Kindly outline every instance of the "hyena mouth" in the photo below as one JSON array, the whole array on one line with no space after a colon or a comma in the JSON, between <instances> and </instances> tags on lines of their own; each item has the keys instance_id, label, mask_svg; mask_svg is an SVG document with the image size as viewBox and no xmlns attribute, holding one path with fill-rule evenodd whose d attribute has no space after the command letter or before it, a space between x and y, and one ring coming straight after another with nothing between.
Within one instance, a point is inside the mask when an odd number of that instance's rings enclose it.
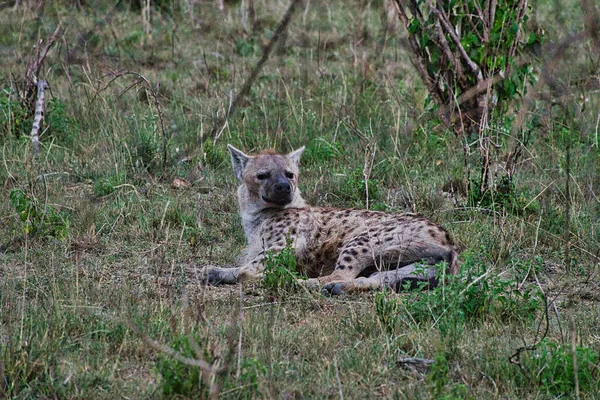
<instances>
[{"instance_id":1,"label":"hyena mouth","mask_svg":"<svg viewBox=\"0 0 600 400\"><path fill-rule=\"evenodd\" d=\"M272 204L279 206L284 206L288 204L292 201L291 197L282 197L274 199L270 199L264 196L261 196L263 201L267 203Z\"/></svg>"}]
</instances>

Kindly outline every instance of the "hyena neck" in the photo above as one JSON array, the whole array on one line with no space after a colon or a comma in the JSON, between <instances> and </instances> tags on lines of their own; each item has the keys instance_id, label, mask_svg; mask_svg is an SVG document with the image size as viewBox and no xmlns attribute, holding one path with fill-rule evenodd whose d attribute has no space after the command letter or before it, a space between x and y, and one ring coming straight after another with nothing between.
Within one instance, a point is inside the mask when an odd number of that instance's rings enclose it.
<instances>
[{"instance_id":1,"label":"hyena neck","mask_svg":"<svg viewBox=\"0 0 600 400\"><path fill-rule=\"evenodd\" d=\"M285 209L294 208L304 208L308 206L302 197L300 191L296 188L293 201L283 207L270 207L264 204L257 194L249 192L244 184L238 188L238 201L245 235L249 243L253 241L253 239L258 232L260 226L264 220L280 212Z\"/></svg>"}]
</instances>

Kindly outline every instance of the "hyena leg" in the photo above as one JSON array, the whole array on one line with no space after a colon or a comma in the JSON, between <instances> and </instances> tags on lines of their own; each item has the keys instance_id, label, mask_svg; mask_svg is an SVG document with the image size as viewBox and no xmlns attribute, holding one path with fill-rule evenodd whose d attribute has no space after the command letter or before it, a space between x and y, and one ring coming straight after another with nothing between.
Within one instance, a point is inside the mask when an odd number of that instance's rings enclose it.
<instances>
[{"instance_id":1,"label":"hyena leg","mask_svg":"<svg viewBox=\"0 0 600 400\"><path fill-rule=\"evenodd\" d=\"M257 257L257 258L241 267L225 268L227 267L205 267L202 272L202 279L212 285L227 284L234 284L238 282L245 281L260 280L263 275L263 263L264 257Z\"/></svg>"},{"instance_id":2,"label":"hyena leg","mask_svg":"<svg viewBox=\"0 0 600 400\"><path fill-rule=\"evenodd\" d=\"M392 270L387 270L374 273L368 277L359 277L348 281L330 282L322 288L323 293L327 295L337 295L363 291L367 291L385 288L390 288L394 290L398 290L402 288L406 282L410 282L413 288L418 282L426 282L430 288L437 285L436 274L438 270L434 267L411 264L400 268Z\"/></svg>"},{"instance_id":3,"label":"hyena leg","mask_svg":"<svg viewBox=\"0 0 600 400\"><path fill-rule=\"evenodd\" d=\"M324 285L330 282L349 281L358 277L363 270L374 265L375 261L380 259L381 246L376 239L370 238L368 233L365 232L350 239L341 249L333 271L331 274L317 278L320 284Z\"/></svg>"},{"instance_id":4,"label":"hyena leg","mask_svg":"<svg viewBox=\"0 0 600 400\"><path fill-rule=\"evenodd\" d=\"M210 285L228 284L232 284L243 281L253 281L262 279L263 275L264 267L265 252L263 251L251 261L240 267L229 268L217 267L205 267L202 272L202 276ZM282 250L284 246L274 246L268 250L276 253Z\"/></svg>"},{"instance_id":5,"label":"hyena leg","mask_svg":"<svg viewBox=\"0 0 600 400\"><path fill-rule=\"evenodd\" d=\"M239 274L241 267L219 267L207 266L202 269L201 276L202 281L209 284L213 285L226 284L233 284L237 282Z\"/></svg>"}]
</instances>

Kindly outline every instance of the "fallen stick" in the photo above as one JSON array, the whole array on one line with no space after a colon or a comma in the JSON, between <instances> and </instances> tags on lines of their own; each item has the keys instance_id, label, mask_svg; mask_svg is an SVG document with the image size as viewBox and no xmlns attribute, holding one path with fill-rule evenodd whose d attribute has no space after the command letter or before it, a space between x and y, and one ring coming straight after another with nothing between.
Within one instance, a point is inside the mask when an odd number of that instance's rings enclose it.
<instances>
[{"instance_id":1,"label":"fallen stick","mask_svg":"<svg viewBox=\"0 0 600 400\"><path fill-rule=\"evenodd\" d=\"M422 358L398 358L397 364L405 368L422 374L428 372L434 362L434 360Z\"/></svg>"}]
</instances>

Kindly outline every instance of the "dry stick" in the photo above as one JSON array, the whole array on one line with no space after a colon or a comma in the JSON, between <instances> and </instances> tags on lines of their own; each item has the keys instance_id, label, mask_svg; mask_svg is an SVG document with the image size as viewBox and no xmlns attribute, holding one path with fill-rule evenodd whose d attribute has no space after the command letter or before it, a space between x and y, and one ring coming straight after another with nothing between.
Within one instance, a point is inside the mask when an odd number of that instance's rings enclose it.
<instances>
[{"instance_id":1,"label":"dry stick","mask_svg":"<svg viewBox=\"0 0 600 400\"><path fill-rule=\"evenodd\" d=\"M571 268L570 255L570 228L571 208L570 185L570 175L571 153L570 149L571 145L571 139L567 133L566 141L567 139L566 154L566 173L565 196L565 238L565 263L566 271L570 272Z\"/></svg>"},{"instance_id":2,"label":"dry stick","mask_svg":"<svg viewBox=\"0 0 600 400\"><path fill-rule=\"evenodd\" d=\"M46 57L50 49L58 37L61 31L61 25L59 24L52 35L48 40L43 50L40 50L38 46L38 54L34 63L30 64L26 72L26 78L30 77L36 80L39 75L41 68ZM41 40L40 43L41 46Z\"/></svg>"},{"instance_id":3,"label":"dry stick","mask_svg":"<svg viewBox=\"0 0 600 400\"><path fill-rule=\"evenodd\" d=\"M573 364L573 373L575 398L578 400L580 399L580 395L578 373L578 369L576 347L576 340L575 325L573 313L572 294L569 302L571 306L569 309L569 327L571 348Z\"/></svg>"},{"instance_id":4,"label":"dry stick","mask_svg":"<svg viewBox=\"0 0 600 400\"><path fill-rule=\"evenodd\" d=\"M242 285L238 285L239 287L239 312L238 316L239 332L237 355L238 356L236 374L236 382L239 382L241 375L242 353L243 329L243 320L244 316L243 309L243 296Z\"/></svg>"},{"instance_id":5,"label":"dry stick","mask_svg":"<svg viewBox=\"0 0 600 400\"><path fill-rule=\"evenodd\" d=\"M38 89L37 100L35 106L35 114L32 128L30 136L33 147L35 160L39 155L40 145L39 136L39 132L41 125L42 120L44 119L45 103L45 90L49 88L48 83L44 80L38 80L37 85Z\"/></svg>"},{"instance_id":6,"label":"dry stick","mask_svg":"<svg viewBox=\"0 0 600 400\"><path fill-rule=\"evenodd\" d=\"M428 372L433 364L434 364L434 360L422 358L414 358L399 358L396 363L401 366L405 368L416 372L422 374Z\"/></svg>"},{"instance_id":7,"label":"dry stick","mask_svg":"<svg viewBox=\"0 0 600 400\"><path fill-rule=\"evenodd\" d=\"M222 132L229 117L239 106L244 97L248 94L252 85L268 59L276 43L283 37L285 32L298 5L305 0L293 0L268 44L264 48L262 56L251 73L246 80L240 91L236 96L231 104L227 113L222 117L217 119L212 128L209 135L216 138L218 132Z\"/></svg>"},{"instance_id":8,"label":"dry stick","mask_svg":"<svg viewBox=\"0 0 600 400\"><path fill-rule=\"evenodd\" d=\"M202 359L188 358L177 351L166 345L164 345L156 341L144 333L142 331L136 324L129 320L115 316L112 316L100 310L95 310L98 315L115 323L120 323L124 325L132 331L147 345L151 348L159 352L166 354L183 363L189 366L197 367L204 373L211 375L223 373L226 369L209 363Z\"/></svg>"},{"instance_id":9,"label":"dry stick","mask_svg":"<svg viewBox=\"0 0 600 400\"><path fill-rule=\"evenodd\" d=\"M339 374L339 369L337 364L337 360L335 356L335 354L333 358L336 380L338 385L339 399L342 400L344 399L343 393L343 389L341 381Z\"/></svg>"}]
</instances>

